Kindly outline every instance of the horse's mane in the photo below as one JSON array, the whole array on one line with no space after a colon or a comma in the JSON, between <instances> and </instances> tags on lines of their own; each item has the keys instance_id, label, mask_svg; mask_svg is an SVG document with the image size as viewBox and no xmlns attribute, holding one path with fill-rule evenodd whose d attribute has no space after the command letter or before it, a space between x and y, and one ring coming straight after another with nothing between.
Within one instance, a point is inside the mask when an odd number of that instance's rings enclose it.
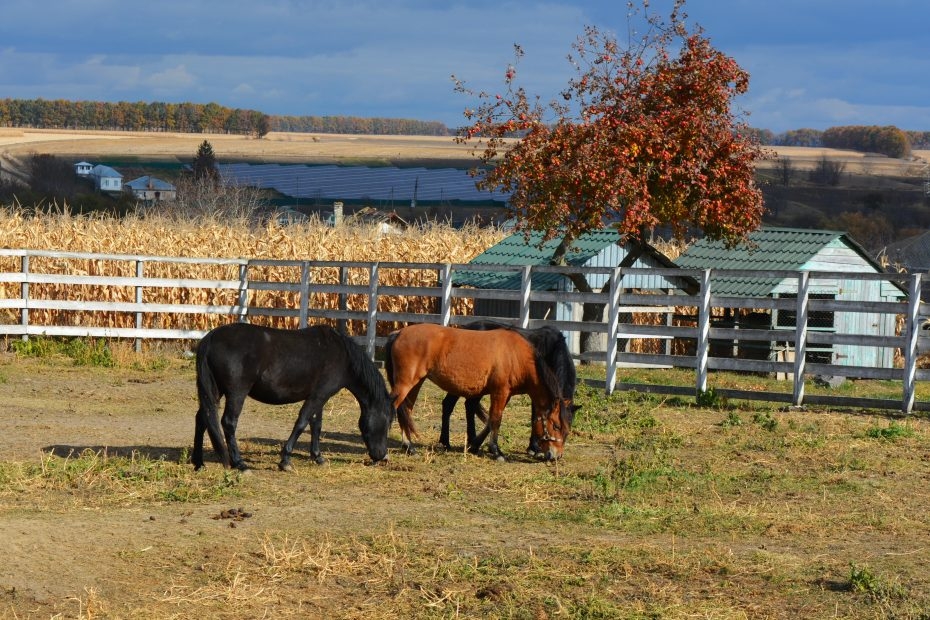
<instances>
[{"instance_id":1,"label":"horse's mane","mask_svg":"<svg viewBox=\"0 0 930 620\"><path fill-rule=\"evenodd\" d=\"M538 349L534 349L534 358L538 376L546 388L553 400L561 399L562 395L562 388L558 377L549 363Z\"/></svg>"},{"instance_id":2,"label":"horse's mane","mask_svg":"<svg viewBox=\"0 0 930 620\"><path fill-rule=\"evenodd\" d=\"M354 375L358 377L366 391L370 396L373 402L370 404L379 409L387 405L391 413L390 423L393 423L393 406L390 406L390 398L383 378L374 363L369 359L365 350L350 337L334 330L332 332L341 338L349 360L350 368Z\"/></svg>"},{"instance_id":3,"label":"horse's mane","mask_svg":"<svg viewBox=\"0 0 930 620\"><path fill-rule=\"evenodd\" d=\"M576 380L576 369L563 335L559 330L545 325L544 327L532 330L519 330L533 345L536 350L544 359L556 376L564 397L570 398L574 395Z\"/></svg>"}]
</instances>

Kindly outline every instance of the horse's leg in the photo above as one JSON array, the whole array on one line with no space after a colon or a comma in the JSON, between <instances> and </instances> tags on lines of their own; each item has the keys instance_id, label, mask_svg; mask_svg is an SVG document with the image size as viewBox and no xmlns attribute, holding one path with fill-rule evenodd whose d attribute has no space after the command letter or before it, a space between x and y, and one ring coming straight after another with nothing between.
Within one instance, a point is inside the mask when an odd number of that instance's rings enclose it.
<instances>
[{"instance_id":1,"label":"horse's leg","mask_svg":"<svg viewBox=\"0 0 930 620\"><path fill-rule=\"evenodd\" d=\"M439 443L448 450L452 450L449 439L450 423L450 419L455 406L460 397L451 393L447 393L442 402L442 422ZM466 402L466 412L467 410L467 400Z\"/></svg>"},{"instance_id":2,"label":"horse's leg","mask_svg":"<svg viewBox=\"0 0 930 620\"><path fill-rule=\"evenodd\" d=\"M533 421L536 415L536 406L534 403L531 408L531 433L527 451L528 455L534 456L538 455L540 451L539 444L539 440L534 431Z\"/></svg>"},{"instance_id":3,"label":"horse's leg","mask_svg":"<svg viewBox=\"0 0 930 620\"><path fill-rule=\"evenodd\" d=\"M229 452L221 431L215 402L202 401L195 417L195 428L194 447L191 457L191 461L197 471L204 467L203 448L204 431L208 434L213 448L225 468L231 467Z\"/></svg>"},{"instance_id":4,"label":"horse's leg","mask_svg":"<svg viewBox=\"0 0 930 620\"><path fill-rule=\"evenodd\" d=\"M476 398L466 399L465 405L466 409L466 444L469 450L475 454L478 450L476 433L475 418L477 417L483 422L487 422L487 413L481 405L481 398Z\"/></svg>"},{"instance_id":5,"label":"horse's leg","mask_svg":"<svg viewBox=\"0 0 930 620\"><path fill-rule=\"evenodd\" d=\"M507 404L510 398L509 394L492 393L488 418L484 433L490 429L490 433L488 443L488 451L490 455L500 461L506 460L498 445L498 436L503 410Z\"/></svg>"},{"instance_id":6,"label":"horse's leg","mask_svg":"<svg viewBox=\"0 0 930 620\"><path fill-rule=\"evenodd\" d=\"M191 459L196 471L204 468L203 445L204 434L206 430L206 413L202 407L198 409L195 418L195 428L194 443Z\"/></svg>"},{"instance_id":7,"label":"horse's leg","mask_svg":"<svg viewBox=\"0 0 930 620\"><path fill-rule=\"evenodd\" d=\"M316 399L309 399L302 405L290 436L282 448L279 468L283 471L293 471L290 460L297 441L308 425L312 420L311 431L311 440L310 457L318 464L323 464L326 460L322 457L319 442L321 427L323 402Z\"/></svg>"},{"instance_id":8,"label":"horse's leg","mask_svg":"<svg viewBox=\"0 0 930 620\"><path fill-rule=\"evenodd\" d=\"M246 396L246 394L236 394L230 393L226 395L224 411L221 422L227 445L229 462L230 467L242 470L249 469L242 459L235 435L239 417L243 407Z\"/></svg>"}]
</instances>

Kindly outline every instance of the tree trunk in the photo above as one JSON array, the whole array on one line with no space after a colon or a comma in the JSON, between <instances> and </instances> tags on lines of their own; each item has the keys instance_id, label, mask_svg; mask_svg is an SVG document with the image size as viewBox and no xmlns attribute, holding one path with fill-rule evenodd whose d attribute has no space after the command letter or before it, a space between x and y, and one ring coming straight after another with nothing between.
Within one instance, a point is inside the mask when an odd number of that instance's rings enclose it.
<instances>
[{"instance_id":1,"label":"tree trunk","mask_svg":"<svg viewBox=\"0 0 930 620\"><path fill-rule=\"evenodd\" d=\"M587 364L592 362L584 357L586 353L603 349L600 342L601 332L581 330L580 335L580 343L581 364ZM582 323L604 322L605 303L588 302L583 304ZM627 245L628 252L618 266L622 268L632 266L645 250L644 242L639 239L630 239ZM571 243L572 239L566 237L562 239L550 262L551 265L567 266L565 256ZM583 292L595 292L584 275L580 273L568 273L567 276L578 291ZM601 292L609 288L609 282L604 285Z\"/></svg>"}]
</instances>

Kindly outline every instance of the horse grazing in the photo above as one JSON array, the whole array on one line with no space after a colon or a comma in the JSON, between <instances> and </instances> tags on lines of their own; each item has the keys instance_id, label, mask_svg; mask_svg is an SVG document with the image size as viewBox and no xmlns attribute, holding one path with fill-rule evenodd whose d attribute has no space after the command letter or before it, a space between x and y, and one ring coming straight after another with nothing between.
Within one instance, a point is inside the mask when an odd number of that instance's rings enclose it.
<instances>
[{"instance_id":1,"label":"horse grazing","mask_svg":"<svg viewBox=\"0 0 930 620\"><path fill-rule=\"evenodd\" d=\"M531 329L521 328L504 323L490 320L478 320L461 325L461 329L478 330L509 329L523 336L533 345L556 375L560 386L566 412L569 417L569 424L573 423L573 416L581 408L573 404L574 395L576 388L576 369L563 334L556 328L547 326ZM487 413L481 405L481 398L465 399L467 443L473 445L475 438L475 417L485 423L487 419ZM447 449L451 449L449 438L449 427L451 415L459 399L458 395L449 392L442 402L442 423L439 443ZM540 454L538 437L532 432L527 450L531 454Z\"/></svg>"},{"instance_id":2,"label":"horse grazing","mask_svg":"<svg viewBox=\"0 0 930 620\"><path fill-rule=\"evenodd\" d=\"M393 410L384 379L362 348L347 337L327 326L314 326L297 330L276 329L243 323L233 323L216 328L205 335L198 345L196 367L199 407L196 417L192 462L197 470L204 466L203 453L204 431L208 432L213 448L227 468L248 469L242 459L235 437L237 424L246 396L267 404L285 404L304 401L290 436L281 451L280 470L291 470L290 458L298 438L309 423L311 430L310 456L318 463L326 462L319 451L323 404L342 388L348 389L359 403L361 412L358 424L370 458L375 463L387 460L387 436L393 420ZM221 424L218 419L217 406L221 396L226 398Z\"/></svg>"},{"instance_id":3,"label":"horse grazing","mask_svg":"<svg viewBox=\"0 0 930 620\"><path fill-rule=\"evenodd\" d=\"M494 457L503 458L497 440L503 410L513 394L528 394L534 407L533 432L539 439L540 448L547 460L555 460L561 456L571 421L566 409L557 378L552 370L526 338L511 330L472 331L427 324L414 324L391 334L387 340L385 363L388 379L392 387L391 396L396 409L405 447L412 451L412 437L417 434L412 418L412 410L423 382L428 379L445 391L467 399L490 395L490 406L486 425L470 444L469 449L476 452L489 435L488 451Z\"/></svg>"}]
</instances>

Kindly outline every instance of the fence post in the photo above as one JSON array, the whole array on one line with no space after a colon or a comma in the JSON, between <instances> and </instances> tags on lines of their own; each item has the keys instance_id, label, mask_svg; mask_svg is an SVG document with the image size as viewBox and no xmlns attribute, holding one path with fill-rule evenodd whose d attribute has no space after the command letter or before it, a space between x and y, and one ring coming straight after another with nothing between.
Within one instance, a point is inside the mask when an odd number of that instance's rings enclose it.
<instances>
[{"instance_id":1,"label":"fence post","mask_svg":"<svg viewBox=\"0 0 930 620\"><path fill-rule=\"evenodd\" d=\"M616 369L618 350L619 301L620 285L622 278L622 268L615 267L609 277L609 298L606 356L606 392L609 396L614 390L616 382Z\"/></svg>"},{"instance_id":2,"label":"fence post","mask_svg":"<svg viewBox=\"0 0 930 620\"><path fill-rule=\"evenodd\" d=\"M520 318L519 327L528 329L530 314L531 279L532 277L531 265L526 265L522 267L521 282Z\"/></svg>"},{"instance_id":3,"label":"fence post","mask_svg":"<svg viewBox=\"0 0 930 620\"><path fill-rule=\"evenodd\" d=\"M904 350L904 366L902 411L908 414L912 412L915 400L916 380L917 340L920 331L919 316L921 285L921 273L915 273L910 276L908 296L908 311L906 319L906 338Z\"/></svg>"},{"instance_id":4,"label":"fence post","mask_svg":"<svg viewBox=\"0 0 930 620\"><path fill-rule=\"evenodd\" d=\"M710 311L710 302L711 292L710 281L711 269L704 269L701 274L700 293L701 297L699 307L696 370L696 388L698 396L707 391L707 380L709 349Z\"/></svg>"},{"instance_id":5,"label":"fence post","mask_svg":"<svg viewBox=\"0 0 930 620\"><path fill-rule=\"evenodd\" d=\"M27 280L29 272L29 255L24 253L21 262L21 271L23 275L23 280L21 284L21 296L22 300L21 317L21 324L24 328L24 332L20 339L28 341L29 337L27 332L29 323L29 311L28 307L29 297L29 284Z\"/></svg>"},{"instance_id":6,"label":"fence post","mask_svg":"<svg viewBox=\"0 0 930 620\"><path fill-rule=\"evenodd\" d=\"M344 287L348 285L348 271L346 265L339 266L339 282L340 286ZM340 291L338 298L338 308L340 312L344 312L348 311L347 296L344 291ZM339 318L337 321L337 330L343 334L347 334L347 322L345 318Z\"/></svg>"},{"instance_id":7,"label":"fence post","mask_svg":"<svg viewBox=\"0 0 930 620\"><path fill-rule=\"evenodd\" d=\"M804 377L806 361L808 322L809 291L810 281L809 272L803 271L798 273L798 292L796 302L795 352L793 382L793 406L798 407L803 405L805 386Z\"/></svg>"},{"instance_id":8,"label":"fence post","mask_svg":"<svg viewBox=\"0 0 930 620\"><path fill-rule=\"evenodd\" d=\"M449 326L451 318L451 293L452 287L451 264L445 262L439 272L439 277L442 285L441 310L441 326Z\"/></svg>"},{"instance_id":9,"label":"fence post","mask_svg":"<svg viewBox=\"0 0 930 620\"><path fill-rule=\"evenodd\" d=\"M136 278L141 281L144 276L144 260L138 259L136 262ZM143 302L143 287L140 282L135 288L135 303L141 305ZM135 320L135 326L137 330L141 330L143 326L143 314L141 309L136 311ZM137 353L142 351L142 339L138 336L135 340L135 350Z\"/></svg>"},{"instance_id":10,"label":"fence post","mask_svg":"<svg viewBox=\"0 0 930 620\"><path fill-rule=\"evenodd\" d=\"M247 279L248 267L248 263L243 263L239 265L239 284L238 307L238 312L239 322L245 322L247 313L248 303L248 283Z\"/></svg>"},{"instance_id":11,"label":"fence post","mask_svg":"<svg viewBox=\"0 0 930 620\"><path fill-rule=\"evenodd\" d=\"M367 335L366 350L370 358L374 361L375 346L377 331L378 284L379 270L379 263L375 262L369 267L369 293L367 319Z\"/></svg>"},{"instance_id":12,"label":"fence post","mask_svg":"<svg viewBox=\"0 0 930 620\"><path fill-rule=\"evenodd\" d=\"M309 298L310 268L308 261L301 261L301 268L300 293L299 324L299 328L304 328L308 326Z\"/></svg>"}]
</instances>

